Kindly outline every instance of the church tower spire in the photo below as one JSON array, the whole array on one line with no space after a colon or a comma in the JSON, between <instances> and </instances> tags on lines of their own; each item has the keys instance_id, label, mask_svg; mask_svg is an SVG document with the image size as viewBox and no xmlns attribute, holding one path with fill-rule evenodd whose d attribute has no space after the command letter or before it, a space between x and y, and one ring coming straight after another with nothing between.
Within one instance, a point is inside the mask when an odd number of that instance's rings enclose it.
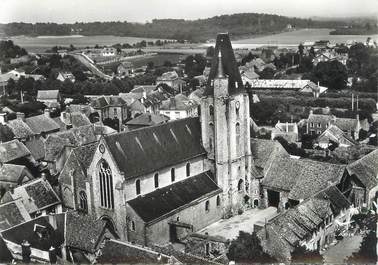
<instances>
[{"instance_id":1,"label":"church tower spire","mask_svg":"<svg viewBox=\"0 0 378 265\"><path fill-rule=\"evenodd\" d=\"M219 187L223 190L222 199L224 217L237 214L238 210L251 203L253 196L258 196L259 192L251 192L252 164L250 141L250 127L249 98L244 88L228 34L223 33L218 35L213 59L208 82L205 92L205 96L201 101L201 119L202 141L215 174L215 180Z\"/></svg>"}]
</instances>

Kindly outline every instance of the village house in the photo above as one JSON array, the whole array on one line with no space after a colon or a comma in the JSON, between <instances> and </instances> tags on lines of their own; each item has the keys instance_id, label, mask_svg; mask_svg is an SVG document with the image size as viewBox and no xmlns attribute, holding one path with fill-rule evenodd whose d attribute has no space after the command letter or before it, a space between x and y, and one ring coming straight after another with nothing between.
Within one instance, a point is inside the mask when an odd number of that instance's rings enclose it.
<instances>
[{"instance_id":1,"label":"village house","mask_svg":"<svg viewBox=\"0 0 378 265\"><path fill-rule=\"evenodd\" d=\"M126 125L126 130L133 130L145 127L150 126L156 125L168 122L170 118L162 114L144 113L139 115L133 119L128 121L125 125Z\"/></svg>"},{"instance_id":2,"label":"village house","mask_svg":"<svg viewBox=\"0 0 378 265\"><path fill-rule=\"evenodd\" d=\"M27 167L23 165L9 164L1 164L0 167L0 199L2 198L6 191L7 191L14 187L22 185L31 180L35 178L33 176Z\"/></svg>"},{"instance_id":3,"label":"village house","mask_svg":"<svg viewBox=\"0 0 378 265\"><path fill-rule=\"evenodd\" d=\"M321 250L326 247L335 240L336 230L338 229L347 230L349 222L353 213L350 202L335 186L331 186L317 192L297 205L272 219L266 225L259 227L255 227L258 237L260 238L263 250L274 257L280 262L289 262L291 258L291 254L296 247L303 246L307 249L312 250Z\"/></svg>"},{"instance_id":4,"label":"village house","mask_svg":"<svg viewBox=\"0 0 378 265\"><path fill-rule=\"evenodd\" d=\"M241 77L244 85L252 83L252 80L260 78L259 77L259 75L253 70L249 69L245 71L243 69L241 72Z\"/></svg>"},{"instance_id":5,"label":"village house","mask_svg":"<svg viewBox=\"0 0 378 265\"><path fill-rule=\"evenodd\" d=\"M163 101L159 111L161 115L162 114L166 116L171 120L182 119L182 118L193 117L198 116L198 109L199 105L189 99L189 98L182 94L178 94L164 101Z\"/></svg>"},{"instance_id":6,"label":"village house","mask_svg":"<svg viewBox=\"0 0 378 265\"><path fill-rule=\"evenodd\" d=\"M38 90L37 97L37 99L36 100L41 102L45 104L49 109L60 109L60 103L62 99L60 94L59 90Z\"/></svg>"},{"instance_id":7,"label":"village house","mask_svg":"<svg viewBox=\"0 0 378 265\"><path fill-rule=\"evenodd\" d=\"M159 77L157 77L156 84L158 85L163 83L164 84L168 85L168 86L173 88L176 92L182 92L183 86L184 88L185 83L178 75L176 71L173 71L164 73Z\"/></svg>"},{"instance_id":8,"label":"village house","mask_svg":"<svg viewBox=\"0 0 378 265\"><path fill-rule=\"evenodd\" d=\"M116 49L111 47L104 47L101 51L101 55L104 57L111 57L116 55Z\"/></svg>"},{"instance_id":9,"label":"village house","mask_svg":"<svg viewBox=\"0 0 378 265\"><path fill-rule=\"evenodd\" d=\"M64 82L66 80L70 80L73 84L75 81L75 76L70 72L59 72L56 79L62 81L60 82Z\"/></svg>"},{"instance_id":10,"label":"village house","mask_svg":"<svg viewBox=\"0 0 378 265\"><path fill-rule=\"evenodd\" d=\"M299 138L298 131L298 127L296 123L291 123L287 122L282 124L279 120L271 132L271 139L273 140L277 138L277 137L281 137L290 143L293 143L298 142Z\"/></svg>"},{"instance_id":11,"label":"village house","mask_svg":"<svg viewBox=\"0 0 378 265\"><path fill-rule=\"evenodd\" d=\"M131 76L133 73L133 64L131 62L125 61L124 60L117 68L117 73L119 76L126 77Z\"/></svg>"},{"instance_id":12,"label":"village house","mask_svg":"<svg viewBox=\"0 0 378 265\"><path fill-rule=\"evenodd\" d=\"M17 81L22 77L27 78L32 78L36 81L39 80L43 80L45 79L42 75L26 74L24 70L20 69L15 69L3 74L0 73L0 85L1 89L2 89L7 86L10 79Z\"/></svg>"},{"instance_id":13,"label":"village house","mask_svg":"<svg viewBox=\"0 0 378 265\"><path fill-rule=\"evenodd\" d=\"M98 114L99 116L100 121L103 122L108 119L114 120L118 120L118 128L120 131L125 120L127 120L128 115L127 106L126 102L120 97L118 96L100 96L92 101L91 105Z\"/></svg>"},{"instance_id":14,"label":"village house","mask_svg":"<svg viewBox=\"0 0 378 265\"><path fill-rule=\"evenodd\" d=\"M355 141L335 125L330 125L316 140L315 146L316 145L324 149L328 148L333 145L335 145L345 147L351 146L357 144L357 142Z\"/></svg>"}]
</instances>

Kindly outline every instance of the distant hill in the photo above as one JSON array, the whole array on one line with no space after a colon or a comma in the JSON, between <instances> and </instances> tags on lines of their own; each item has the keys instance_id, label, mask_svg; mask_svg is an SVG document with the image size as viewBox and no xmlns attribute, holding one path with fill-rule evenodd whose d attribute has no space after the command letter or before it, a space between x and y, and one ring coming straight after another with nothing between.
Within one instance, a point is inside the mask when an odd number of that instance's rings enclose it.
<instances>
[{"instance_id":1,"label":"distant hill","mask_svg":"<svg viewBox=\"0 0 378 265\"><path fill-rule=\"evenodd\" d=\"M29 35L33 36L42 35L68 35L72 34L93 35L106 35L127 36L159 38L195 41L204 41L215 37L218 32L229 32L233 38L238 38L262 34L267 34L284 31L289 24L295 28L334 28L346 26L346 23L341 21L328 21L324 20L320 21L309 19L304 19L274 15L267 14L247 13L217 16L211 18L194 20L172 19L156 19L149 23L111 22L98 22L67 24L45 23L14 23L4 24L0 26L0 31L9 36L20 35Z\"/></svg>"}]
</instances>

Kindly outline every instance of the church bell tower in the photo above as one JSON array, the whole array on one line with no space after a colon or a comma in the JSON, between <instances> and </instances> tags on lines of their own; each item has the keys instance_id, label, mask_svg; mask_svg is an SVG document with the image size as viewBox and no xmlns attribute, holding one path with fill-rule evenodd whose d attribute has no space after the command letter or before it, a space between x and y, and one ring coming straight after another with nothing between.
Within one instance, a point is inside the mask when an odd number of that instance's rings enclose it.
<instances>
[{"instance_id":1,"label":"church bell tower","mask_svg":"<svg viewBox=\"0 0 378 265\"><path fill-rule=\"evenodd\" d=\"M201 103L201 115L202 137L203 144L208 153L208 157L211 162L214 171L216 183L223 189L222 204L225 217L237 214L238 210L244 208L251 203L251 180L252 162L250 142L250 129L249 98L244 88L228 34L218 34L215 48L215 52L204 97Z\"/></svg>"}]
</instances>

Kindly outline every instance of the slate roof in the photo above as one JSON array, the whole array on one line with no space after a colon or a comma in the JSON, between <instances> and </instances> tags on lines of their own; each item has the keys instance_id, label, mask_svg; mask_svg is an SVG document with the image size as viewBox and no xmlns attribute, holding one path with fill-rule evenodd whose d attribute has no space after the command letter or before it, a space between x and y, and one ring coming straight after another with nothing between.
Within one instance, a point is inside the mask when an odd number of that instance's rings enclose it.
<instances>
[{"instance_id":1,"label":"slate roof","mask_svg":"<svg viewBox=\"0 0 378 265\"><path fill-rule=\"evenodd\" d=\"M0 205L0 231L2 231L24 222L31 219L20 199L15 201L12 201L1 204Z\"/></svg>"},{"instance_id":2,"label":"slate roof","mask_svg":"<svg viewBox=\"0 0 378 265\"><path fill-rule=\"evenodd\" d=\"M0 162L3 163L7 163L20 158L25 157L30 155L30 151L26 148L24 144L17 140L13 140L8 142L2 143L0 143Z\"/></svg>"},{"instance_id":3,"label":"slate roof","mask_svg":"<svg viewBox=\"0 0 378 265\"><path fill-rule=\"evenodd\" d=\"M26 141L25 144L26 148L29 150L32 155L36 160L40 160L44 158L45 156L44 142L43 141L39 136L38 138L34 138L31 140Z\"/></svg>"},{"instance_id":4,"label":"slate roof","mask_svg":"<svg viewBox=\"0 0 378 265\"><path fill-rule=\"evenodd\" d=\"M146 127L128 132L124 132L108 135L104 137L106 143L120 170L123 172L126 179L152 172L161 168L171 166L206 153L201 143L201 130L200 123L198 118L186 118L154 126Z\"/></svg>"},{"instance_id":5,"label":"slate roof","mask_svg":"<svg viewBox=\"0 0 378 265\"><path fill-rule=\"evenodd\" d=\"M49 222L47 216L42 216L37 218L18 225L12 228L5 231L1 232L2 237L6 240L12 242L16 244L21 245L24 240L26 240L31 244L31 248L48 251L52 245L57 249L64 243L64 234L60 231L58 229L54 229ZM40 229L45 230L44 236L40 237L35 231L36 228Z\"/></svg>"},{"instance_id":6,"label":"slate roof","mask_svg":"<svg viewBox=\"0 0 378 265\"><path fill-rule=\"evenodd\" d=\"M67 211L66 214L66 223L65 232L66 236L65 238L67 246L73 248L79 249L93 254L96 250L100 239L105 229L106 223L104 220L100 219L97 220L92 217L88 215L81 214L73 211Z\"/></svg>"},{"instance_id":7,"label":"slate roof","mask_svg":"<svg viewBox=\"0 0 378 265\"><path fill-rule=\"evenodd\" d=\"M378 185L378 150L375 150L364 156L358 160L348 165L347 168L349 174L354 175L358 178L367 189L371 189Z\"/></svg>"},{"instance_id":8,"label":"slate roof","mask_svg":"<svg viewBox=\"0 0 378 265\"><path fill-rule=\"evenodd\" d=\"M214 88L211 83L218 74L218 66L219 60L218 56L220 51L221 56L221 60L223 69L223 73L228 77L229 89L229 95L236 94L241 92L245 92L243 84L234 54L229 36L227 33L218 34L214 51L214 55L212 59L211 67L208 80L207 82L207 86L205 91L205 95L214 95Z\"/></svg>"},{"instance_id":9,"label":"slate roof","mask_svg":"<svg viewBox=\"0 0 378 265\"><path fill-rule=\"evenodd\" d=\"M28 125L33 132L35 134L48 133L61 130L60 129L60 125L55 122L52 118L48 117L44 114L40 114L42 115L33 116L25 119L26 124Z\"/></svg>"},{"instance_id":10,"label":"slate roof","mask_svg":"<svg viewBox=\"0 0 378 265\"><path fill-rule=\"evenodd\" d=\"M289 191L289 198L296 200L305 199L328 186L338 184L344 174L346 167L345 165L339 165L315 161L303 159L277 158L272 164L268 170L265 177L262 182L263 186L270 188L281 190Z\"/></svg>"},{"instance_id":11,"label":"slate roof","mask_svg":"<svg viewBox=\"0 0 378 265\"><path fill-rule=\"evenodd\" d=\"M175 183L142 196L138 197L127 202L130 206L144 222L150 222L171 212L183 206L189 206L190 203L211 193L217 192L221 192L221 190L211 178L212 173L208 171Z\"/></svg>"},{"instance_id":12,"label":"slate roof","mask_svg":"<svg viewBox=\"0 0 378 265\"><path fill-rule=\"evenodd\" d=\"M154 251L148 248L129 243L111 239L106 241L104 246L101 250L101 255L97 258L97 262L101 264L138 264L169 264L170 257L159 252Z\"/></svg>"},{"instance_id":13,"label":"slate roof","mask_svg":"<svg viewBox=\"0 0 378 265\"><path fill-rule=\"evenodd\" d=\"M160 114L146 113L144 113L127 122L126 125L133 125L146 126L150 126L164 123L170 120L169 119L167 116Z\"/></svg>"},{"instance_id":14,"label":"slate roof","mask_svg":"<svg viewBox=\"0 0 378 265\"><path fill-rule=\"evenodd\" d=\"M14 200L21 198L23 201L23 203L29 214L42 210L48 207L56 205L60 203L60 199L51 186L48 181L40 178L41 179L36 179L25 184L14 188L13 193L7 192Z\"/></svg>"},{"instance_id":15,"label":"slate roof","mask_svg":"<svg viewBox=\"0 0 378 265\"><path fill-rule=\"evenodd\" d=\"M38 90L37 99L38 101L49 100L57 100L59 96L59 90Z\"/></svg>"},{"instance_id":16,"label":"slate roof","mask_svg":"<svg viewBox=\"0 0 378 265\"><path fill-rule=\"evenodd\" d=\"M27 124L21 119L13 119L15 120L10 120L7 125L8 125L14 134L15 136L15 138L20 139L27 138L32 136L35 135L35 134Z\"/></svg>"},{"instance_id":17,"label":"slate roof","mask_svg":"<svg viewBox=\"0 0 378 265\"><path fill-rule=\"evenodd\" d=\"M28 169L24 166L17 165L11 164L4 164L0 166L0 185L1 187L1 182L12 183L14 184L14 186L23 184L22 183L23 179L24 175L23 172Z\"/></svg>"}]
</instances>

